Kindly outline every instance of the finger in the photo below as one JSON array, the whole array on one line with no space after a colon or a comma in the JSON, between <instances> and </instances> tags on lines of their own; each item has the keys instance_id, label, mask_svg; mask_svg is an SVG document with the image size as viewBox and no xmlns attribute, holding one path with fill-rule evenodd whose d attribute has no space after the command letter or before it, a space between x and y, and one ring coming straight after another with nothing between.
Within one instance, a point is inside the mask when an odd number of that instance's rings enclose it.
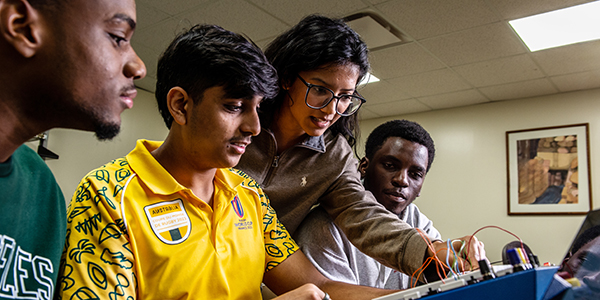
<instances>
[{"instance_id":1,"label":"finger","mask_svg":"<svg viewBox=\"0 0 600 300\"><path fill-rule=\"evenodd\" d=\"M462 258L457 258L458 261L459 271L464 272L464 271L468 271L472 270L471 265L468 261Z\"/></svg>"},{"instance_id":2,"label":"finger","mask_svg":"<svg viewBox=\"0 0 600 300\"><path fill-rule=\"evenodd\" d=\"M468 251L465 256L465 258L468 262L469 263L471 268L469 269L476 269L478 265L479 250L480 250L479 246L479 242L473 237L473 240L472 240L470 245L469 246Z\"/></svg>"},{"instance_id":3,"label":"finger","mask_svg":"<svg viewBox=\"0 0 600 300\"><path fill-rule=\"evenodd\" d=\"M485 247L483 242L480 242L480 247L479 251L481 259L483 259L487 258L485 250Z\"/></svg>"},{"instance_id":4,"label":"finger","mask_svg":"<svg viewBox=\"0 0 600 300\"><path fill-rule=\"evenodd\" d=\"M476 258L478 261L482 260L486 258L486 254L485 249L483 242L478 241L477 246L476 250L477 250L476 254Z\"/></svg>"}]
</instances>

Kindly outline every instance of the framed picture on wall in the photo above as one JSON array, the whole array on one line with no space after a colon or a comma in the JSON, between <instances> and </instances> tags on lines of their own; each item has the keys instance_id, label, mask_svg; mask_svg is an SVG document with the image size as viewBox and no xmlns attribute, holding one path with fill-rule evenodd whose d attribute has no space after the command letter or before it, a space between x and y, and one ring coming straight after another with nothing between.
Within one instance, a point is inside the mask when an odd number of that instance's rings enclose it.
<instances>
[{"instance_id":1,"label":"framed picture on wall","mask_svg":"<svg viewBox=\"0 0 600 300\"><path fill-rule=\"evenodd\" d=\"M510 131L506 132L508 191L508 215L537 215L541 214L552 215L585 214L592 208L590 165L589 156L589 123Z\"/></svg>"}]
</instances>

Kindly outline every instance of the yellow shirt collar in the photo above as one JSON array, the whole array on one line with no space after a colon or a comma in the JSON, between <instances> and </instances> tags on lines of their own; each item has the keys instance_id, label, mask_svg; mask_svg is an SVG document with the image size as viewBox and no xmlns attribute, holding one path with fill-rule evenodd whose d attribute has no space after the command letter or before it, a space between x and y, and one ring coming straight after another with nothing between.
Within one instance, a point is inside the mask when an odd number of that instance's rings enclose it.
<instances>
[{"instance_id":1,"label":"yellow shirt collar","mask_svg":"<svg viewBox=\"0 0 600 300\"><path fill-rule=\"evenodd\" d=\"M163 142L144 140L137 140L135 149L126 156L128 162L132 169L154 194L170 195L186 189L186 187L178 183L164 167L152 156L151 152L161 146ZM215 182L221 188L226 189L234 193L236 187L242 183L245 178L240 175L238 171L230 168L217 169L215 176Z\"/></svg>"}]
</instances>

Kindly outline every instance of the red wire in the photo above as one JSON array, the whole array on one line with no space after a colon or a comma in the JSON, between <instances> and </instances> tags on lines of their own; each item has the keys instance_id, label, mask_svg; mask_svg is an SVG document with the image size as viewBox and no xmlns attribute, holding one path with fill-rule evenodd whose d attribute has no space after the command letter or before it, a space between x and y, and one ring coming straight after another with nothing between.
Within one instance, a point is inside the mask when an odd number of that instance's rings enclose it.
<instances>
[{"instance_id":1,"label":"red wire","mask_svg":"<svg viewBox=\"0 0 600 300\"><path fill-rule=\"evenodd\" d=\"M443 250L449 251L451 250L447 248L443 248L436 252L431 241L427 235L420 229L416 228L417 231L425 242L426 242L428 247L434 255L426 259L422 266L413 272L410 283L411 287L416 287L417 282L416 278L420 278L424 271L430 264L433 261L436 265L436 269L437 273L443 283L445 276L440 275L440 266L443 271L445 268L452 269L443 262L436 257L438 253ZM484 229L490 228L494 228L499 229L512 235L518 239L521 245L521 249L525 249L522 240L515 234L509 231L498 226L493 225L489 225L480 228L473 233L469 239L467 243L467 247L466 258L467 262L473 267L471 263L468 259L469 255L471 241L475 235L480 231ZM464 265L462 261L459 261L464 271ZM526 257L527 263L529 263L529 259L530 258ZM418 271L418 274L415 278L415 275ZM415 280L413 285L413 279Z\"/></svg>"},{"instance_id":2,"label":"red wire","mask_svg":"<svg viewBox=\"0 0 600 300\"><path fill-rule=\"evenodd\" d=\"M475 235L475 234L484 229L489 228L494 228L499 229L512 235L518 239L521 245L522 250L526 249L524 248L522 240L515 234L509 231L498 226L493 225L489 225L480 228L473 233L469 239L467 243L467 250L466 254L467 260L468 261L469 254L470 248L470 244L472 239ZM527 263L530 263L528 258L526 254L525 256Z\"/></svg>"}]
</instances>

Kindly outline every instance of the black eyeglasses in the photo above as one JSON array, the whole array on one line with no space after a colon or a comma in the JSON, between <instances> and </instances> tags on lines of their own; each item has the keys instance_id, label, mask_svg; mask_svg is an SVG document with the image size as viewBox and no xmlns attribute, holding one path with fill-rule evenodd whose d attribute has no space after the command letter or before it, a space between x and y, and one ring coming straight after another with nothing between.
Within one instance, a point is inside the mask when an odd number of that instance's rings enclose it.
<instances>
[{"instance_id":1,"label":"black eyeglasses","mask_svg":"<svg viewBox=\"0 0 600 300\"><path fill-rule=\"evenodd\" d=\"M307 90L305 98L305 102L308 107L315 109L321 109L329 105L333 98L337 100L335 107L337 114L344 116L349 116L357 112L361 106L366 100L359 96L357 92L353 94L344 94L336 97L335 94L331 89L321 86L308 83L298 74L298 78L307 86Z\"/></svg>"}]
</instances>

